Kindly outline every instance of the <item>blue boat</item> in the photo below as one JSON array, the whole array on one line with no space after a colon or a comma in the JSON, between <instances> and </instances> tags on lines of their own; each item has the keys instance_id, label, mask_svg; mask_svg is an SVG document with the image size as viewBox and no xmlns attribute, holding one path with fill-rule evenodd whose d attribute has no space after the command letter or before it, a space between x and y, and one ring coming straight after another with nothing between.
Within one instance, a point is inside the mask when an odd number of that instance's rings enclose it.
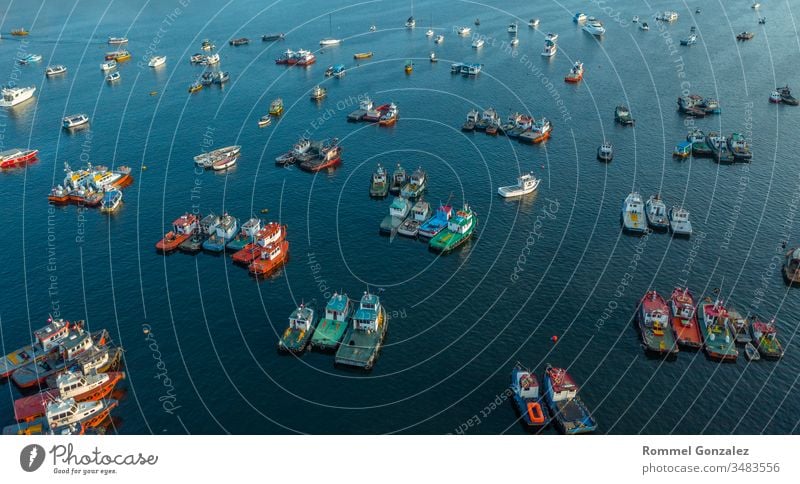
<instances>
[{"instance_id":1,"label":"blue boat","mask_svg":"<svg viewBox=\"0 0 800 484\"><path fill-rule=\"evenodd\" d=\"M517 363L511 374L511 383L510 388L513 393L513 401L523 421L528 427L541 428L549 424L550 419L546 404L544 401L544 393L541 389L535 374Z\"/></svg>"},{"instance_id":2,"label":"blue boat","mask_svg":"<svg viewBox=\"0 0 800 484\"><path fill-rule=\"evenodd\" d=\"M223 252L227 244L237 235L238 229L238 221L232 216L226 213L220 220L219 224L215 227L214 231L209 238L202 242L202 246L204 250L212 252Z\"/></svg>"},{"instance_id":3,"label":"blue boat","mask_svg":"<svg viewBox=\"0 0 800 484\"><path fill-rule=\"evenodd\" d=\"M335 77L339 78L344 77L345 73L346 75L346 70L344 64L337 64L333 66L332 71L332 75Z\"/></svg>"},{"instance_id":4,"label":"blue boat","mask_svg":"<svg viewBox=\"0 0 800 484\"><path fill-rule=\"evenodd\" d=\"M578 396L579 387L565 369L553 367L549 363L544 373L545 398L553 419L564 434L579 434L592 432L597 429L597 424L587 408Z\"/></svg>"},{"instance_id":5,"label":"blue boat","mask_svg":"<svg viewBox=\"0 0 800 484\"><path fill-rule=\"evenodd\" d=\"M452 207L448 205L440 205L435 214L421 225L418 232L418 236L425 238L433 238L447 226L452 214Z\"/></svg>"}]
</instances>

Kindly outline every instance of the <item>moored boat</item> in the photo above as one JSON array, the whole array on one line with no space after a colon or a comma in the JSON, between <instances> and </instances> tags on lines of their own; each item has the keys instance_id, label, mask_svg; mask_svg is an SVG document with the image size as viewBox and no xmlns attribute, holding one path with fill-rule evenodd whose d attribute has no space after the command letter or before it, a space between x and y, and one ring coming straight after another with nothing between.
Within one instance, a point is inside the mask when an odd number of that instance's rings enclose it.
<instances>
[{"instance_id":1,"label":"moored boat","mask_svg":"<svg viewBox=\"0 0 800 484\"><path fill-rule=\"evenodd\" d=\"M473 109L468 112L465 122L462 126L462 131L470 132L475 130L476 125L479 120L480 114L477 110Z\"/></svg>"},{"instance_id":2,"label":"moored boat","mask_svg":"<svg viewBox=\"0 0 800 484\"><path fill-rule=\"evenodd\" d=\"M111 410L116 407L118 402L114 399L77 402L72 398L62 400L58 400L48 403L46 413L46 419L50 429L56 430L67 427L68 428L77 425L84 429L95 427L108 417Z\"/></svg>"},{"instance_id":3,"label":"moored boat","mask_svg":"<svg viewBox=\"0 0 800 484\"><path fill-rule=\"evenodd\" d=\"M113 84L115 82L120 80L121 76L120 72L116 71L115 71L108 74L105 79L109 84Z\"/></svg>"},{"instance_id":4,"label":"moored boat","mask_svg":"<svg viewBox=\"0 0 800 484\"><path fill-rule=\"evenodd\" d=\"M104 213L112 213L118 210L122 203L123 196L121 191L117 189L112 189L104 192L100 207L100 211Z\"/></svg>"},{"instance_id":5,"label":"moored boat","mask_svg":"<svg viewBox=\"0 0 800 484\"><path fill-rule=\"evenodd\" d=\"M378 122L380 126L390 126L395 124L399 116L399 110L395 103L390 103L388 108L381 116Z\"/></svg>"},{"instance_id":6,"label":"moored boat","mask_svg":"<svg viewBox=\"0 0 800 484\"><path fill-rule=\"evenodd\" d=\"M670 304L672 331L679 346L691 349L697 349L702 348L703 342L695 308L696 308L694 297L690 290L687 288L676 287L671 294Z\"/></svg>"},{"instance_id":7,"label":"moored boat","mask_svg":"<svg viewBox=\"0 0 800 484\"><path fill-rule=\"evenodd\" d=\"M761 357L758 351L755 346L751 343L747 343L744 348L745 356L748 361L760 361Z\"/></svg>"},{"instance_id":8,"label":"moored boat","mask_svg":"<svg viewBox=\"0 0 800 484\"><path fill-rule=\"evenodd\" d=\"M272 117L269 115L265 115L258 119L258 127L261 128L267 127L271 125L272 121Z\"/></svg>"},{"instance_id":9,"label":"moored boat","mask_svg":"<svg viewBox=\"0 0 800 484\"><path fill-rule=\"evenodd\" d=\"M627 196L623 202L621 214L622 224L623 230L628 232L640 234L645 232L647 228L642 199L638 192L632 192Z\"/></svg>"},{"instance_id":10,"label":"moored boat","mask_svg":"<svg viewBox=\"0 0 800 484\"><path fill-rule=\"evenodd\" d=\"M178 246L179 250L188 253L196 253L201 250L205 241L215 232L216 228L221 223L221 217L213 213L209 213L200 220L198 227L191 235Z\"/></svg>"},{"instance_id":11,"label":"moored boat","mask_svg":"<svg viewBox=\"0 0 800 484\"><path fill-rule=\"evenodd\" d=\"M244 223L242 225L239 232L226 244L226 251L236 252L244 248L249 243L253 242L257 233L262 229L262 221L258 218L253 217L249 219Z\"/></svg>"},{"instance_id":12,"label":"moored boat","mask_svg":"<svg viewBox=\"0 0 800 484\"><path fill-rule=\"evenodd\" d=\"M70 330L68 336L59 342L57 351L49 353L45 358L31 362L15 370L11 375L11 380L20 388L24 389L40 385L50 376L60 374L67 370L71 365L80 364L79 360L82 356L91 354L90 349L97 347L105 348L109 340L108 331L102 330L90 334L81 327Z\"/></svg>"},{"instance_id":13,"label":"moored boat","mask_svg":"<svg viewBox=\"0 0 800 484\"><path fill-rule=\"evenodd\" d=\"M209 152L205 152L195 156L193 159L197 166L205 168L212 168L217 161L229 159L238 157L241 151L241 145L233 145L215 149Z\"/></svg>"},{"instance_id":14,"label":"moored boat","mask_svg":"<svg viewBox=\"0 0 800 484\"><path fill-rule=\"evenodd\" d=\"M609 162L613 160L613 146L610 141L605 140L598 148L597 151L597 158L602 161Z\"/></svg>"},{"instance_id":15,"label":"moored boat","mask_svg":"<svg viewBox=\"0 0 800 484\"><path fill-rule=\"evenodd\" d=\"M615 121L623 125L632 125L636 122L632 117L629 109L624 105L618 105L615 109Z\"/></svg>"},{"instance_id":16,"label":"moored boat","mask_svg":"<svg viewBox=\"0 0 800 484\"><path fill-rule=\"evenodd\" d=\"M782 269L784 280L788 285L800 285L800 247L796 247L788 250L784 256L784 261Z\"/></svg>"},{"instance_id":17,"label":"moored boat","mask_svg":"<svg viewBox=\"0 0 800 484\"><path fill-rule=\"evenodd\" d=\"M48 66L46 69L45 73L47 77L52 77L58 75L63 74L67 72L67 67L63 65L55 65L53 66Z\"/></svg>"},{"instance_id":18,"label":"moored boat","mask_svg":"<svg viewBox=\"0 0 800 484\"><path fill-rule=\"evenodd\" d=\"M440 205L432 217L431 217L420 225L418 232L418 236L429 239L434 237L447 227L449 221L452 216L453 211L451 206L447 205Z\"/></svg>"},{"instance_id":19,"label":"moored boat","mask_svg":"<svg viewBox=\"0 0 800 484\"><path fill-rule=\"evenodd\" d=\"M101 71L109 71L114 69L118 66L115 60L110 60L100 64Z\"/></svg>"},{"instance_id":20,"label":"moored boat","mask_svg":"<svg viewBox=\"0 0 800 484\"><path fill-rule=\"evenodd\" d=\"M389 208L389 214L384 218L380 224L380 233L389 235L393 235L408 216L411 209L411 205L409 201L402 197L396 197L392 202Z\"/></svg>"},{"instance_id":21,"label":"moored boat","mask_svg":"<svg viewBox=\"0 0 800 484\"><path fill-rule=\"evenodd\" d=\"M398 234L409 237L416 237L418 233L420 225L430 218L430 204L421 199L412 206L410 216L398 227L397 232Z\"/></svg>"},{"instance_id":22,"label":"moored boat","mask_svg":"<svg viewBox=\"0 0 800 484\"><path fill-rule=\"evenodd\" d=\"M11 107L22 103L32 98L36 90L36 86L29 86L27 87L3 87L0 91L0 107Z\"/></svg>"},{"instance_id":23,"label":"moored boat","mask_svg":"<svg viewBox=\"0 0 800 484\"><path fill-rule=\"evenodd\" d=\"M50 354L57 351L61 342L67 338L71 330L79 328L83 326L83 321L79 321L72 323L63 319L48 319L48 324L38 329L33 332L34 342L9 353L0 359L0 379L9 377L16 370L30 363L44 359Z\"/></svg>"},{"instance_id":24,"label":"moored boat","mask_svg":"<svg viewBox=\"0 0 800 484\"><path fill-rule=\"evenodd\" d=\"M520 141L536 144L540 143L546 140L551 136L552 130L552 125L549 119L542 117L535 121L531 129L522 133L518 137Z\"/></svg>"},{"instance_id":25,"label":"moored boat","mask_svg":"<svg viewBox=\"0 0 800 484\"><path fill-rule=\"evenodd\" d=\"M124 37L119 37L109 36L107 42L110 45L120 45L128 43L128 38Z\"/></svg>"},{"instance_id":26,"label":"moored boat","mask_svg":"<svg viewBox=\"0 0 800 484\"><path fill-rule=\"evenodd\" d=\"M378 356L388 329L388 322L386 311L377 295L365 292L362 297L359 304L352 317L352 322L336 352L335 363L341 365L353 366L369 370L373 368Z\"/></svg>"},{"instance_id":27,"label":"moored boat","mask_svg":"<svg viewBox=\"0 0 800 484\"><path fill-rule=\"evenodd\" d=\"M348 328L348 324L354 305L352 300L345 294L334 293L326 305L324 318L319 321L309 343L312 349L324 351L336 350Z\"/></svg>"},{"instance_id":28,"label":"moored boat","mask_svg":"<svg viewBox=\"0 0 800 484\"><path fill-rule=\"evenodd\" d=\"M737 310L731 307L727 307L729 316L728 321L729 330L734 338L736 344L743 345L752 341L750 334L750 323L749 319L745 317Z\"/></svg>"},{"instance_id":29,"label":"moored boat","mask_svg":"<svg viewBox=\"0 0 800 484\"><path fill-rule=\"evenodd\" d=\"M648 225L652 230L661 231L667 231L670 227L666 205L661 198L659 194L657 194L649 197L649 198L645 204L645 211Z\"/></svg>"},{"instance_id":30,"label":"moored boat","mask_svg":"<svg viewBox=\"0 0 800 484\"><path fill-rule=\"evenodd\" d=\"M701 326L704 343L704 348L707 354L711 359L719 361L735 361L738 357L738 351L735 345L735 341L730 332L728 326L727 321L729 317L728 313L721 300L713 302L707 297L705 302L700 305L701 319Z\"/></svg>"},{"instance_id":31,"label":"moored boat","mask_svg":"<svg viewBox=\"0 0 800 484\"><path fill-rule=\"evenodd\" d=\"M316 327L316 312L302 304L289 315L289 325L279 339L278 346L279 351L294 353L299 353L304 351Z\"/></svg>"},{"instance_id":32,"label":"moored boat","mask_svg":"<svg viewBox=\"0 0 800 484\"><path fill-rule=\"evenodd\" d=\"M533 372L517 363L511 373L511 383L510 388L513 395L513 402L522 420L528 427L541 428L546 426L550 422L550 418L544 398L544 391L540 386L538 380Z\"/></svg>"},{"instance_id":33,"label":"moored boat","mask_svg":"<svg viewBox=\"0 0 800 484\"><path fill-rule=\"evenodd\" d=\"M751 331L753 343L762 357L766 359L776 360L782 358L784 354L784 349L777 337L777 331L774 319L768 324L758 320L754 321L751 326Z\"/></svg>"},{"instance_id":34,"label":"moored boat","mask_svg":"<svg viewBox=\"0 0 800 484\"><path fill-rule=\"evenodd\" d=\"M154 56L149 59L148 64L149 67L154 68L161 66L165 64L167 59L166 56Z\"/></svg>"},{"instance_id":35,"label":"moored boat","mask_svg":"<svg viewBox=\"0 0 800 484\"><path fill-rule=\"evenodd\" d=\"M260 256L262 251L267 247L280 242L284 240L286 236L286 226L282 225L277 222L269 222L256 233L252 241L246 244L239 250L232 255L232 261L237 264L248 266L254 260Z\"/></svg>"},{"instance_id":36,"label":"moored boat","mask_svg":"<svg viewBox=\"0 0 800 484\"><path fill-rule=\"evenodd\" d=\"M285 240L271 244L262 249L258 257L251 262L248 267L249 272L258 277L268 277L287 262L289 254L289 242Z\"/></svg>"},{"instance_id":37,"label":"moored boat","mask_svg":"<svg viewBox=\"0 0 800 484\"><path fill-rule=\"evenodd\" d=\"M584 67L582 61L576 61L570 71L565 77L565 82L576 83L583 79Z\"/></svg>"},{"instance_id":38,"label":"moored boat","mask_svg":"<svg viewBox=\"0 0 800 484\"><path fill-rule=\"evenodd\" d=\"M264 34L262 37L262 41L268 42L282 40L286 37L284 33L270 33L268 34Z\"/></svg>"},{"instance_id":39,"label":"moored boat","mask_svg":"<svg viewBox=\"0 0 800 484\"><path fill-rule=\"evenodd\" d=\"M554 367L548 364L544 374L544 384L545 400L549 408L550 413L561 431L566 434L580 434L592 432L597 429L597 424L586 406L578 395L580 388L566 369Z\"/></svg>"},{"instance_id":40,"label":"moored boat","mask_svg":"<svg viewBox=\"0 0 800 484\"><path fill-rule=\"evenodd\" d=\"M687 237L691 236L692 232L692 225L689 219L689 211L682 207L673 206L668 213L670 227L670 231L676 236Z\"/></svg>"},{"instance_id":41,"label":"moored boat","mask_svg":"<svg viewBox=\"0 0 800 484\"><path fill-rule=\"evenodd\" d=\"M417 198L423 194L427 187L427 172L421 167L420 167L412 173L407 182L400 191L400 196L407 199L412 200Z\"/></svg>"},{"instance_id":42,"label":"moored boat","mask_svg":"<svg viewBox=\"0 0 800 484\"><path fill-rule=\"evenodd\" d=\"M777 89L777 90L783 103L795 106L799 105L800 101L796 98L792 96L791 91L788 85L785 86Z\"/></svg>"},{"instance_id":43,"label":"moored boat","mask_svg":"<svg viewBox=\"0 0 800 484\"><path fill-rule=\"evenodd\" d=\"M203 242L202 248L207 251L220 253L224 251L228 243L237 235L238 227L238 222L236 218L231 215L226 213L222 217L208 239Z\"/></svg>"},{"instance_id":44,"label":"moored boat","mask_svg":"<svg viewBox=\"0 0 800 484\"><path fill-rule=\"evenodd\" d=\"M30 149L12 148L0 152L0 169L8 169L23 166L36 160L39 151L36 149Z\"/></svg>"},{"instance_id":45,"label":"moored boat","mask_svg":"<svg viewBox=\"0 0 800 484\"><path fill-rule=\"evenodd\" d=\"M61 399L74 398L76 402L101 400L108 396L114 388L126 375L122 372L117 372L85 374L79 371L67 370L56 378L56 387L46 389L36 394L14 400L14 414L16 422L27 422L45 415L48 403Z\"/></svg>"},{"instance_id":46,"label":"moored boat","mask_svg":"<svg viewBox=\"0 0 800 484\"><path fill-rule=\"evenodd\" d=\"M372 176L369 193L371 197L382 198L388 195L389 191L388 176L385 169L379 164Z\"/></svg>"},{"instance_id":47,"label":"moored boat","mask_svg":"<svg viewBox=\"0 0 800 484\"><path fill-rule=\"evenodd\" d=\"M173 222L172 226L172 230L167 233L156 245L156 249L160 252L165 253L171 252L177 249L179 245L192 236L193 233L198 230L198 220L196 215L191 213L186 213Z\"/></svg>"},{"instance_id":48,"label":"moored boat","mask_svg":"<svg viewBox=\"0 0 800 484\"><path fill-rule=\"evenodd\" d=\"M536 178L532 173L527 173L519 176L517 180L517 184L509 186L503 186L498 188L498 194L504 198L510 198L525 195L534 192L538 187L540 183L540 179Z\"/></svg>"},{"instance_id":49,"label":"moored boat","mask_svg":"<svg viewBox=\"0 0 800 484\"><path fill-rule=\"evenodd\" d=\"M477 223L477 219L474 212L469 205L465 202L462 209L457 211L455 215L448 221L447 228L441 231L429 241L429 248L444 254L451 252L469 240L474 233Z\"/></svg>"},{"instance_id":50,"label":"moored boat","mask_svg":"<svg viewBox=\"0 0 800 484\"><path fill-rule=\"evenodd\" d=\"M303 160L300 164L300 168L305 171L315 173L325 169L334 167L339 165L341 161L341 156L342 148L338 144L338 139L334 138L331 140L325 140L311 143L311 148Z\"/></svg>"},{"instance_id":51,"label":"moored boat","mask_svg":"<svg viewBox=\"0 0 800 484\"><path fill-rule=\"evenodd\" d=\"M367 59L372 57L373 56L373 52L369 51L370 52L363 52L354 54L354 59L359 60Z\"/></svg>"},{"instance_id":52,"label":"moored boat","mask_svg":"<svg viewBox=\"0 0 800 484\"><path fill-rule=\"evenodd\" d=\"M246 45L250 42L248 38L243 37L241 38L232 39L229 41L229 45L234 46L239 46Z\"/></svg>"},{"instance_id":53,"label":"moored boat","mask_svg":"<svg viewBox=\"0 0 800 484\"><path fill-rule=\"evenodd\" d=\"M282 98L275 98L271 103L269 109L269 114L273 116L278 116L282 115L284 111L284 107Z\"/></svg>"},{"instance_id":54,"label":"moored boat","mask_svg":"<svg viewBox=\"0 0 800 484\"><path fill-rule=\"evenodd\" d=\"M390 193L397 195L399 195L402 188L407 182L407 175L405 169L398 163L395 169L392 173L391 181L389 189Z\"/></svg>"},{"instance_id":55,"label":"moored boat","mask_svg":"<svg viewBox=\"0 0 800 484\"><path fill-rule=\"evenodd\" d=\"M310 97L313 100L317 101L323 99L327 94L327 90L318 85L311 90Z\"/></svg>"},{"instance_id":56,"label":"moored boat","mask_svg":"<svg viewBox=\"0 0 800 484\"><path fill-rule=\"evenodd\" d=\"M750 149L749 143L745 140L744 136L739 133L732 133L732 135L727 138L727 142L728 148L735 160L742 161L750 161L752 158L752 153Z\"/></svg>"},{"instance_id":57,"label":"moored boat","mask_svg":"<svg viewBox=\"0 0 800 484\"><path fill-rule=\"evenodd\" d=\"M68 129L75 128L89 123L89 117L85 114L81 113L79 114L71 115L63 118L63 128Z\"/></svg>"},{"instance_id":58,"label":"moored boat","mask_svg":"<svg viewBox=\"0 0 800 484\"><path fill-rule=\"evenodd\" d=\"M640 302L637 314L637 321L643 345L646 352L663 356L675 356L679 350L669 323L669 309L664 298L652 289L646 293Z\"/></svg>"}]
</instances>

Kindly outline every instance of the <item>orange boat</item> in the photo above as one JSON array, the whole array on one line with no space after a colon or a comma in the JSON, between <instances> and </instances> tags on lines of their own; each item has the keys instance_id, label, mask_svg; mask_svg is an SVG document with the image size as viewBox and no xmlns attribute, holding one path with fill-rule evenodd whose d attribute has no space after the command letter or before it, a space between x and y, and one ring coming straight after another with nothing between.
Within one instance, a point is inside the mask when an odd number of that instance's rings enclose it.
<instances>
[{"instance_id":1,"label":"orange boat","mask_svg":"<svg viewBox=\"0 0 800 484\"><path fill-rule=\"evenodd\" d=\"M174 221L172 230L165 235L156 245L157 252L167 253L176 250L179 245L191 236L198 228L198 220L195 214L186 213Z\"/></svg>"},{"instance_id":2,"label":"orange boat","mask_svg":"<svg viewBox=\"0 0 800 484\"><path fill-rule=\"evenodd\" d=\"M268 246L275 243L283 241L286 235L286 226L275 222L270 222L263 227L255 236L255 241L247 244L240 250L233 254L232 258L234 263L242 265L248 265L261 256L262 251Z\"/></svg>"},{"instance_id":3,"label":"orange boat","mask_svg":"<svg viewBox=\"0 0 800 484\"><path fill-rule=\"evenodd\" d=\"M572 83L576 83L582 80L584 69L582 62L576 61L570 72L565 78L565 82Z\"/></svg>"},{"instance_id":4,"label":"orange boat","mask_svg":"<svg viewBox=\"0 0 800 484\"><path fill-rule=\"evenodd\" d=\"M696 306L692 293L686 288L677 287L673 291L670 302L671 318L671 323L674 334L678 344L683 347L694 349L701 349L703 342L695 310Z\"/></svg>"},{"instance_id":5,"label":"orange boat","mask_svg":"<svg viewBox=\"0 0 800 484\"><path fill-rule=\"evenodd\" d=\"M249 264L249 271L253 274L259 276L268 276L283 265L288 260L289 241L283 240L270 245L262 249L260 256Z\"/></svg>"},{"instance_id":6,"label":"orange boat","mask_svg":"<svg viewBox=\"0 0 800 484\"><path fill-rule=\"evenodd\" d=\"M47 405L58 399L74 398L77 402L88 401L94 401L106 398L111 392L119 381L125 378L124 372L114 372L85 375L79 372L68 371L58 376L55 387L33 395L17 399L14 403L14 414L17 422L29 422L46 414Z\"/></svg>"}]
</instances>

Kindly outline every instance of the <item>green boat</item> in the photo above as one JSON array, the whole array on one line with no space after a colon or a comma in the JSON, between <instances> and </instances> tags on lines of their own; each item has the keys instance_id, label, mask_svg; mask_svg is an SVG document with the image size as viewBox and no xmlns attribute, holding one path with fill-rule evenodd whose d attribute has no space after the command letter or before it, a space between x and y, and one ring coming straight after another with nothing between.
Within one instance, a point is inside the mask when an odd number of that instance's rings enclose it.
<instances>
[{"instance_id":1,"label":"green boat","mask_svg":"<svg viewBox=\"0 0 800 484\"><path fill-rule=\"evenodd\" d=\"M365 292L361 299L359 307L355 312L344 339L336 352L335 359L336 364L359 367L368 371L373 367L378 355L387 331L388 322L385 310L381 304L380 299L377 295Z\"/></svg>"},{"instance_id":2,"label":"green boat","mask_svg":"<svg viewBox=\"0 0 800 484\"><path fill-rule=\"evenodd\" d=\"M467 241L473 234L477 224L477 220L474 213L469 206L465 203L463 208L457 212L450 220L446 229L442 231L429 241L429 246L431 249L439 252L446 253L453 251Z\"/></svg>"},{"instance_id":3,"label":"green boat","mask_svg":"<svg viewBox=\"0 0 800 484\"><path fill-rule=\"evenodd\" d=\"M707 297L706 300L700 307L702 315L702 325L701 327L704 340L704 347L706 352L711 359L718 361L735 361L738 357L738 351L735 345L735 339L729 330L728 321L730 317L728 312L720 300L713 302Z\"/></svg>"},{"instance_id":4,"label":"green boat","mask_svg":"<svg viewBox=\"0 0 800 484\"><path fill-rule=\"evenodd\" d=\"M373 173L370 188L370 197L382 198L387 196L389 192L388 178L385 169L379 164L375 172Z\"/></svg>"},{"instance_id":5,"label":"green boat","mask_svg":"<svg viewBox=\"0 0 800 484\"><path fill-rule=\"evenodd\" d=\"M334 293L326 305L324 318L319 321L310 342L311 349L322 351L332 351L337 349L344 335L348 328L348 321L353 309L353 303L346 294L342 294Z\"/></svg>"},{"instance_id":6,"label":"green boat","mask_svg":"<svg viewBox=\"0 0 800 484\"><path fill-rule=\"evenodd\" d=\"M299 353L304 350L315 329L315 319L316 315L314 310L301 305L292 312L289 318L289 327L285 330L278 343L278 350L285 352Z\"/></svg>"}]
</instances>

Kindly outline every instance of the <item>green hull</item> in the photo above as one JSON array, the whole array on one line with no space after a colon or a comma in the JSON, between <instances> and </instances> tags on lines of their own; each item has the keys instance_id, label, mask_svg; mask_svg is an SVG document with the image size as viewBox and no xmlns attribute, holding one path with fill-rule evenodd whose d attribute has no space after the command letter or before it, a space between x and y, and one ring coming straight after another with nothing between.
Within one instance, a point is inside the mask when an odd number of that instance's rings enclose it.
<instances>
[{"instance_id":1,"label":"green hull","mask_svg":"<svg viewBox=\"0 0 800 484\"><path fill-rule=\"evenodd\" d=\"M456 233L446 229L435 236L429 243L429 247L433 250L444 253L451 252L466 242L472 235L475 229L476 223L473 223L472 227L465 233Z\"/></svg>"},{"instance_id":2,"label":"green hull","mask_svg":"<svg viewBox=\"0 0 800 484\"><path fill-rule=\"evenodd\" d=\"M324 351L336 350L348 328L348 323L345 321L340 321L329 319L322 319L319 323L311 339L310 344L313 349Z\"/></svg>"},{"instance_id":3,"label":"green hull","mask_svg":"<svg viewBox=\"0 0 800 484\"><path fill-rule=\"evenodd\" d=\"M314 332L314 328L313 325L309 331L303 331L295 329L287 329L279 341L278 346L278 350L289 352L302 352L305 348L311 337Z\"/></svg>"},{"instance_id":4,"label":"green hull","mask_svg":"<svg viewBox=\"0 0 800 484\"><path fill-rule=\"evenodd\" d=\"M376 184L372 183L370 187L370 196L375 197L386 197L389 192L389 188L387 183L380 184Z\"/></svg>"}]
</instances>

